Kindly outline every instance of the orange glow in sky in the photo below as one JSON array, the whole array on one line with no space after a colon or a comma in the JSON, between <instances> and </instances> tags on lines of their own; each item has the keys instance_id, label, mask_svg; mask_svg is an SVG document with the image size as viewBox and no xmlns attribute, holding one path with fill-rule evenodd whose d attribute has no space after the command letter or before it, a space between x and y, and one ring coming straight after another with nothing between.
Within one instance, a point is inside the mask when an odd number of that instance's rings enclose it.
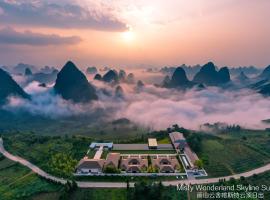
<instances>
[{"instance_id":1,"label":"orange glow in sky","mask_svg":"<svg viewBox=\"0 0 270 200\"><path fill-rule=\"evenodd\" d=\"M143 65L155 66L159 67L172 65L205 63L210 60L221 66L257 65L259 67L264 67L270 63L270 42L269 38L270 32L270 26L267 20L270 18L270 1L266 0L241 0L237 1L231 0L221 0L217 1L209 0L171 0L170 2L162 0L136 1L128 0L107 1L101 0L80 0L76 1L62 0L58 3L62 5L73 4L82 8L82 15L74 19L90 18L77 25L70 17L77 14L70 10L63 13L60 9L61 16L52 21L31 17L39 22L35 25L33 20L24 20L22 25L19 18L14 20L14 12L9 14L13 16L8 22L8 11L4 3L0 4L0 28L10 27L18 32L30 31L39 34L45 34L46 38L39 36L40 40L46 40L42 44L38 43L33 45L33 41L23 41L25 38L19 38L24 42L18 44L3 42L0 46L0 64L14 64L18 62L23 62L44 65L62 65L67 59L71 59L84 68L88 65L105 66L122 66L139 67ZM66 37L74 36L81 39L73 43L60 38L61 44L56 45L52 42L47 45L43 44L52 37L51 35ZM57 13L57 9L50 12L48 16ZM1 20L6 14L6 25ZM56 20L63 19L63 24ZM41 4L35 4L36 8ZM97 12L95 16L90 15ZM50 3L55 1L45 1Z\"/></svg>"}]
</instances>

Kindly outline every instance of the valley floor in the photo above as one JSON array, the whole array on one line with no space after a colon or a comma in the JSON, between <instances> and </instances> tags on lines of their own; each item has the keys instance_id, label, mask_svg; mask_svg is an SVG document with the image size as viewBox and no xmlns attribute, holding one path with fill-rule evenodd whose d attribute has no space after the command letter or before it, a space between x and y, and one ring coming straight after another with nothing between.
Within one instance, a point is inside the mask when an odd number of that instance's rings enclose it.
<instances>
[{"instance_id":1,"label":"valley floor","mask_svg":"<svg viewBox=\"0 0 270 200\"><path fill-rule=\"evenodd\" d=\"M270 134L266 131L256 131L244 130L242 131L214 134L196 133L196 137L200 136L200 144L196 152L203 161L204 166L211 177L218 177L232 174L236 174L256 168L260 167L270 162ZM13 154L18 155L32 162L47 172L56 176L70 178L76 164L79 159L85 154L85 150L91 142L92 138L77 136L62 137L56 136L41 136L34 134L17 133L13 134L3 135L5 143L5 148ZM0 199L59 199L64 190L63 186L48 182L34 174L28 169L7 159L0 155ZM69 199L101 199L109 196L113 199L126 199L126 188L120 189L77 189L69 194ZM270 171L265 173L247 178L246 181L256 184L269 184ZM186 196L186 193L175 191L175 195L182 195ZM154 179L147 181L155 181Z\"/></svg>"}]
</instances>

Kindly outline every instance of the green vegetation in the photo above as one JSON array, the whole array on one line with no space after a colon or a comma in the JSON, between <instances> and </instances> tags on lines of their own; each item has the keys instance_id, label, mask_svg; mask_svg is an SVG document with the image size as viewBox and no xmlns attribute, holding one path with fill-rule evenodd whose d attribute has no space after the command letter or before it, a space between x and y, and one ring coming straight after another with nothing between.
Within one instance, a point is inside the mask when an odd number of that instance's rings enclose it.
<instances>
[{"instance_id":1,"label":"green vegetation","mask_svg":"<svg viewBox=\"0 0 270 200\"><path fill-rule=\"evenodd\" d=\"M211 134L197 134L201 138L199 144L199 148L195 150L200 158L204 163L204 167L210 176L215 177L222 176L239 173L253 169L264 165L270 162L270 141L269 132L265 131L251 131L243 130L236 132L232 131L228 133L218 134L215 135ZM242 138L245 136L245 139Z\"/></svg>"},{"instance_id":2,"label":"green vegetation","mask_svg":"<svg viewBox=\"0 0 270 200\"><path fill-rule=\"evenodd\" d=\"M49 193L59 191L61 190L62 186L57 184L52 183L45 180L32 173L29 169L5 158L0 154L0 199L3 200L29 199L32 196L41 193Z\"/></svg>"},{"instance_id":3,"label":"green vegetation","mask_svg":"<svg viewBox=\"0 0 270 200\"><path fill-rule=\"evenodd\" d=\"M186 139L190 147L193 151L198 152L201 150L202 146L201 142L202 138L202 135L194 133L189 133L191 134L186 135Z\"/></svg>"},{"instance_id":4,"label":"green vegetation","mask_svg":"<svg viewBox=\"0 0 270 200\"><path fill-rule=\"evenodd\" d=\"M88 152L87 150L87 157L90 159L94 158L95 154L96 154L96 150L91 150L90 148Z\"/></svg>"},{"instance_id":5,"label":"green vegetation","mask_svg":"<svg viewBox=\"0 0 270 200\"><path fill-rule=\"evenodd\" d=\"M70 185L63 186L55 184L41 178L34 174L28 169L7 159L0 155L0 199L7 200L12 199L55 200L68 198L77 200L86 199L96 200L109 199L130 200L138 198L143 199L155 199L158 192L161 192L160 199L187 199L187 193L176 191L176 187L163 187L157 184L152 185L152 182L156 182L164 180L178 180L186 177L130 177L75 177L76 180L87 181L94 181L129 182L138 181L136 188L122 189L80 189ZM221 131L217 134L211 133L196 133L176 127L176 129L184 133L193 150L196 152L201 160L198 166L202 164L210 176L221 176L243 172L263 165L270 162L270 131L252 131L235 128L231 128L227 131ZM86 153L93 138L82 136L52 136L38 135L31 133L15 133L13 134L3 134L5 148L12 153L20 156L34 163L44 170L54 175L66 177L71 177L76 164ZM160 141L166 142L168 139L168 130L155 132L143 135L139 134L135 135L129 139L119 136L119 138L114 140L118 142L137 143L147 142L147 137L155 137ZM269 185L270 179L270 172L237 181L233 180L229 182L218 184L231 184L240 183L260 185L262 184ZM146 150L148 151L117 151L123 153L166 153L175 153L175 151ZM101 141L106 141L107 135L100 135ZM104 151L101 158L106 158L108 151ZM269 193L265 192L265 199L270 199ZM95 151L90 151L88 155L94 155ZM191 199L195 199L193 195L191 193ZM138 196L145 193L144 197ZM149 168L148 170L155 171Z\"/></svg>"},{"instance_id":6,"label":"green vegetation","mask_svg":"<svg viewBox=\"0 0 270 200\"><path fill-rule=\"evenodd\" d=\"M165 137L163 138L158 140L158 144L171 144L171 141L169 137Z\"/></svg>"},{"instance_id":7,"label":"green vegetation","mask_svg":"<svg viewBox=\"0 0 270 200\"><path fill-rule=\"evenodd\" d=\"M175 131L177 131L181 132L185 134L188 134L190 131L181 127L180 127L177 125L173 125L173 128L169 128L166 130L155 131L149 132L145 132L142 134L141 135L137 134L136 137L134 137L124 138L119 135L118 139L113 141L116 143L128 143L126 144L134 143L138 143L136 144L142 143L146 143L148 142L148 138L156 138L157 140L160 144L164 143L165 144L169 144L171 143L170 140L168 133Z\"/></svg>"},{"instance_id":8,"label":"green vegetation","mask_svg":"<svg viewBox=\"0 0 270 200\"><path fill-rule=\"evenodd\" d=\"M217 134L197 133L176 127L176 130L184 132L191 147L198 155L203 164L203 166L211 177L223 176L242 172L256 168L270 162L270 132L264 131L253 131L233 129L229 129L229 133L221 132ZM50 136L38 135L31 133L20 133L18 134L3 134L4 144L7 150L16 155L18 155L34 163L47 172L57 176L67 177L71 177L77 162L85 155L93 138L82 136ZM139 151L131 150L114 150L111 152L118 152L124 154L174 154L175 150L143 150ZM155 137L161 140L166 140L169 130L165 131L159 131L150 133L143 136L137 136L137 141L145 141L149 137ZM94 156L95 151L89 151L88 155L90 158ZM104 151L101 157L105 159L109 151ZM155 169L148 169L148 171L155 171ZM128 142L133 141L133 137Z\"/></svg>"},{"instance_id":9,"label":"green vegetation","mask_svg":"<svg viewBox=\"0 0 270 200\"><path fill-rule=\"evenodd\" d=\"M136 138L148 132L146 129L138 127L138 126L132 123L126 124L121 124L113 122L106 122L102 121L107 114L101 111L97 112L95 116L89 116L85 115L68 117L59 119L60 118L54 119L35 115L35 116L28 113L23 113L17 112L16 115L6 111L0 109L0 129L2 133L11 133L16 131L21 133L30 132L34 132L40 134L53 136L55 135L59 136L68 135L82 135L98 139L99 140L111 140L128 139Z\"/></svg>"},{"instance_id":10,"label":"green vegetation","mask_svg":"<svg viewBox=\"0 0 270 200\"><path fill-rule=\"evenodd\" d=\"M92 140L93 139L85 137L79 136L62 136L64 137L56 136L51 137L49 136L45 136L28 133L23 134L13 134L3 135L4 144L6 149L13 154L18 155L26 159L35 164L45 171L54 175L64 177L71 177L76 165L81 158L84 157L87 151L88 147Z\"/></svg>"},{"instance_id":11,"label":"green vegetation","mask_svg":"<svg viewBox=\"0 0 270 200\"><path fill-rule=\"evenodd\" d=\"M143 181L137 182L135 188L127 187L129 188L115 189L81 189L79 188L75 190L68 193L69 198L67 199L72 200L105 200L109 199L114 200L153 200L151 199L160 200L175 200L182 199L186 200L187 196L185 192L180 192L176 190L176 187L165 187L160 184L154 184L151 182L148 183ZM51 199L49 200L53 200L55 199Z\"/></svg>"},{"instance_id":12,"label":"green vegetation","mask_svg":"<svg viewBox=\"0 0 270 200\"><path fill-rule=\"evenodd\" d=\"M251 200L264 199L270 199L270 194L269 190L267 191L266 191L262 189L262 185L264 185L269 188L270 188L270 172L268 172L258 175L253 175L252 177L246 178L242 177L238 180L234 179L233 178L228 181L224 182L223 180L220 180L220 182L214 185L221 186L230 186L234 185L235 188L237 188L237 185L248 186L254 187L253 188L257 186L260 188L259 190L253 193L251 189L248 189L248 191L241 190L235 191L237 190L229 191L230 192L237 192L243 194L252 194L256 193L258 194L260 193L264 195L264 197L262 198L217 198L220 199L228 200L226 199L232 200L236 200L247 199ZM195 191L190 194L190 196L192 200L196 200L197 192L195 188ZM217 191L214 193L223 192L224 194L224 191ZM208 199L206 198L205 198L203 199Z\"/></svg>"},{"instance_id":13,"label":"green vegetation","mask_svg":"<svg viewBox=\"0 0 270 200\"><path fill-rule=\"evenodd\" d=\"M101 157L101 159L106 159L108 154L110 151L106 150L103 150Z\"/></svg>"},{"instance_id":14,"label":"green vegetation","mask_svg":"<svg viewBox=\"0 0 270 200\"><path fill-rule=\"evenodd\" d=\"M134 181L153 181L178 180L186 179L188 177L184 176L152 176L142 177L136 176L132 177L128 176L129 177L121 176L77 176L73 179L80 181L86 181L109 182L124 182L128 180L131 182Z\"/></svg>"},{"instance_id":15,"label":"green vegetation","mask_svg":"<svg viewBox=\"0 0 270 200\"><path fill-rule=\"evenodd\" d=\"M69 200L110 200L127 200L126 195L126 189L77 189L76 191L70 194L69 195Z\"/></svg>"},{"instance_id":16,"label":"green vegetation","mask_svg":"<svg viewBox=\"0 0 270 200\"><path fill-rule=\"evenodd\" d=\"M120 173L121 172L120 169L115 168L114 166L109 165L105 167L103 171L106 173Z\"/></svg>"},{"instance_id":17,"label":"green vegetation","mask_svg":"<svg viewBox=\"0 0 270 200\"><path fill-rule=\"evenodd\" d=\"M66 181L68 182L64 185L64 189L63 189L60 197L59 200L69 200L69 194L75 192L78 188L77 183L74 181Z\"/></svg>"},{"instance_id":18,"label":"green vegetation","mask_svg":"<svg viewBox=\"0 0 270 200\"><path fill-rule=\"evenodd\" d=\"M196 164L194 165L200 169L204 168L203 167L203 161L201 160L196 160L194 164Z\"/></svg>"},{"instance_id":19,"label":"green vegetation","mask_svg":"<svg viewBox=\"0 0 270 200\"><path fill-rule=\"evenodd\" d=\"M150 165L149 164L147 172L150 173L158 173L159 171L159 169L157 167Z\"/></svg>"},{"instance_id":20,"label":"green vegetation","mask_svg":"<svg viewBox=\"0 0 270 200\"><path fill-rule=\"evenodd\" d=\"M161 183L148 183L141 181L143 182L140 182L136 183L134 188L131 188L127 187L127 199L130 200L153 200L151 199L160 200L169 200L186 199L186 193L184 192L180 192L176 190L176 187L169 187L165 188Z\"/></svg>"},{"instance_id":21,"label":"green vegetation","mask_svg":"<svg viewBox=\"0 0 270 200\"><path fill-rule=\"evenodd\" d=\"M73 159L70 155L63 153L58 153L54 155L53 154L50 161L49 162L49 166L54 169L55 174L58 174L63 176L68 177L74 172L75 167L77 164L77 160Z\"/></svg>"}]
</instances>

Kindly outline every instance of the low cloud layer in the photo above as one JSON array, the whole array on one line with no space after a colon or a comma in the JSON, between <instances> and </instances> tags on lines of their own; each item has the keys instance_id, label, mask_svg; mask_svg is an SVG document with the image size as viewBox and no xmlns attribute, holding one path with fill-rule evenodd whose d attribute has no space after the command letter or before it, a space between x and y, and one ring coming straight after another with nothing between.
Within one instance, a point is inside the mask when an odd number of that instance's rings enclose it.
<instances>
[{"instance_id":1,"label":"low cloud layer","mask_svg":"<svg viewBox=\"0 0 270 200\"><path fill-rule=\"evenodd\" d=\"M36 33L30 31L18 32L15 30L9 27L0 30L0 44L4 44L25 45L43 46L50 45L69 45L78 43L81 41L80 37L74 36L68 37L64 37L54 34L49 34L51 35L46 34Z\"/></svg>"},{"instance_id":2,"label":"low cloud layer","mask_svg":"<svg viewBox=\"0 0 270 200\"><path fill-rule=\"evenodd\" d=\"M201 124L210 123L214 123L219 122L226 123L230 125L237 124L247 128L255 129L259 129L267 127L267 124L262 123L262 120L269 119L270 117L270 98L267 98L253 91L246 89L226 91L215 87L210 87L207 89L199 91L195 90L191 90L184 93L176 90L162 88L158 88L152 85L146 85L139 93L132 85L121 84L125 94L123 100L116 99L109 97L102 98L101 103L105 108L113 106L115 114L112 115L115 119L124 117L143 126L158 130L166 128L176 123L186 128L195 129L199 129Z\"/></svg>"},{"instance_id":3,"label":"low cloud layer","mask_svg":"<svg viewBox=\"0 0 270 200\"><path fill-rule=\"evenodd\" d=\"M40 87L38 82L34 81L27 85L24 89L32 97L31 101L12 96L9 97L9 103L3 107L5 109L16 113L21 111L25 112L26 111L34 115L39 115L54 119L61 117L67 117L75 115L83 114L91 110L90 109L89 105L74 104L70 102L65 100L59 96L55 94L52 88L48 88Z\"/></svg>"},{"instance_id":4,"label":"low cloud layer","mask_svg":"<svg viewBox=\"0 0 270 200\"><path fill-rule=\"evenodd\" d=\"M218 122L230 124L238 124L244 127L254 129L260 129L268 126L261 121L270 118L270 99L262 96L253 91L244 89L240 90L226 91L213 87L201 91L191 90L184 93L176 90L162 88L158 88L147 83L144 88L140 90L136 89L136 85L120 84L124 91L124 96L122 99L115 96L115 88L98 81L92 82L96 87L98 92L99 100L85 105L71 103L54 94L52 88L45 88L39 87L37 82L33 82L24 88L26 92L32 95L32 101L11 97L9 104L5 106L5 109L16 112L20 110L27 111L33 114L42 115L53 118L84 114L89 115L95 115L97 111L103 111L106 113L106 120L110 121L121 118L128 118L133 122L142 126L158 130L166 128L176 123L186 128L193 129L199 129L201 124L208 123L214 123Z\"/></svg>"},{"instance_id":5,"label":"low cloud layer","mask_svg":"<svg viewBox=\"0 0 270 200\"><path fill-rule=\"evenodd\" d=\"M0 23L8 25L13 24L17 24L22 25L50 27L61 28L74 28L93 29L111 31L122 31L126 29L126 24L117 19L113 14L107 11L98 9L94 5L90 8L84 7L74 1L54 1L28 0L13 0L11 1L0 1Z\"/></svg>"},{"instance_id":6,"label":"low cloud layer","mask_svg":"<svg viewBox=\"0 0 270 200\"><path fill-rule=\"evenodd\" d=\"M131 95L129 101L131 102L124 108L118 112L118 116L124 116L139 124L156 129L164 129L176 123L184 127L194 129L198 129L202 124L207 123L223 122L231 125L236 124L252 129L263 128L267 126L260 121L262 120L270 118L270 98L265 98L260 95L248 90L234 91L222 91L216 88L210 88L206 90L198 91L190 91L186 93L176 92L172 92L165 89L160 89L152 87L148 87L139 95Z\"/></svg>"}]
</instances>

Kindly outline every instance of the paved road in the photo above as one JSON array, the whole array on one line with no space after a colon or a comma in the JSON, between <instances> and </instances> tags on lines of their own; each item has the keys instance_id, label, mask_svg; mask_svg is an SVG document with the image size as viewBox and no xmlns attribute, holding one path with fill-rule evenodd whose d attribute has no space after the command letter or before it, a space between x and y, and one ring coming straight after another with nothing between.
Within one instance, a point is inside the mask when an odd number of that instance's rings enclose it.
<instances>
[{"instance_id":1,"label":"paved road","mask_svg":"<svg viewBox=\"0 0 270 200\"><path fill-rule=\"evenodd\" d=\"M255 174L260 174L270 170L270 164L267 164L267 165L255 169L250 171L239 174L237 174L229 176L219 177L215 178L199 179L188 180L172 181L165 181L162 183L166 186L173 185L184 184L204 184L217 183L221 179L229 180L231 178L240 179L241 176L246 177L250 177L254 175Z\"/></svg>"},{"instance_id":2,"label":"paved road","mask_svg":"<svg viewBox=\"0 0 270 200\"><path fill-rule=\"evenodd\" d=\"M183 184L198 184L217 183L221 179L229 180L231 178L239 179L241 176L248 177L252 176L254 174L259 174L270 170L270 164L255 169L250 171L239 174L223 177L214 178L202 179L182 180L168 181L164 181L162 182L165 186ZM45 172L41 169L28 161L18 156L15 156L6 151L3 146L3 141L0 137L0 151L3 155L9 159L19 163L27 167L33 171L41 176L54 181L64 184L68 181L67 180L56 177L49 174ZM77 181L78 187L85 188L124 188L126 187L126 183L120 182L89 182ZM133 185L134 187L134 183L130 183L131 188Z\"/></svg>"},{"instance_id":3,"label":"paved road","mask_svg":"<svg viewBox=\"0 0 270 200\"><path fill-rule=\"evenodd\" d=\"M45 172L41 169L28 161L18 156L15 156L11 154L4 149L3 142L2 138L0 138L0 152L7 158L16 162L18 162L23 165L27 167L32 170L32 171L45 178L50 179L57 182L64 184L66 183L66 180L59 178L53 176Z\"/></svg>"}]
</instances>

